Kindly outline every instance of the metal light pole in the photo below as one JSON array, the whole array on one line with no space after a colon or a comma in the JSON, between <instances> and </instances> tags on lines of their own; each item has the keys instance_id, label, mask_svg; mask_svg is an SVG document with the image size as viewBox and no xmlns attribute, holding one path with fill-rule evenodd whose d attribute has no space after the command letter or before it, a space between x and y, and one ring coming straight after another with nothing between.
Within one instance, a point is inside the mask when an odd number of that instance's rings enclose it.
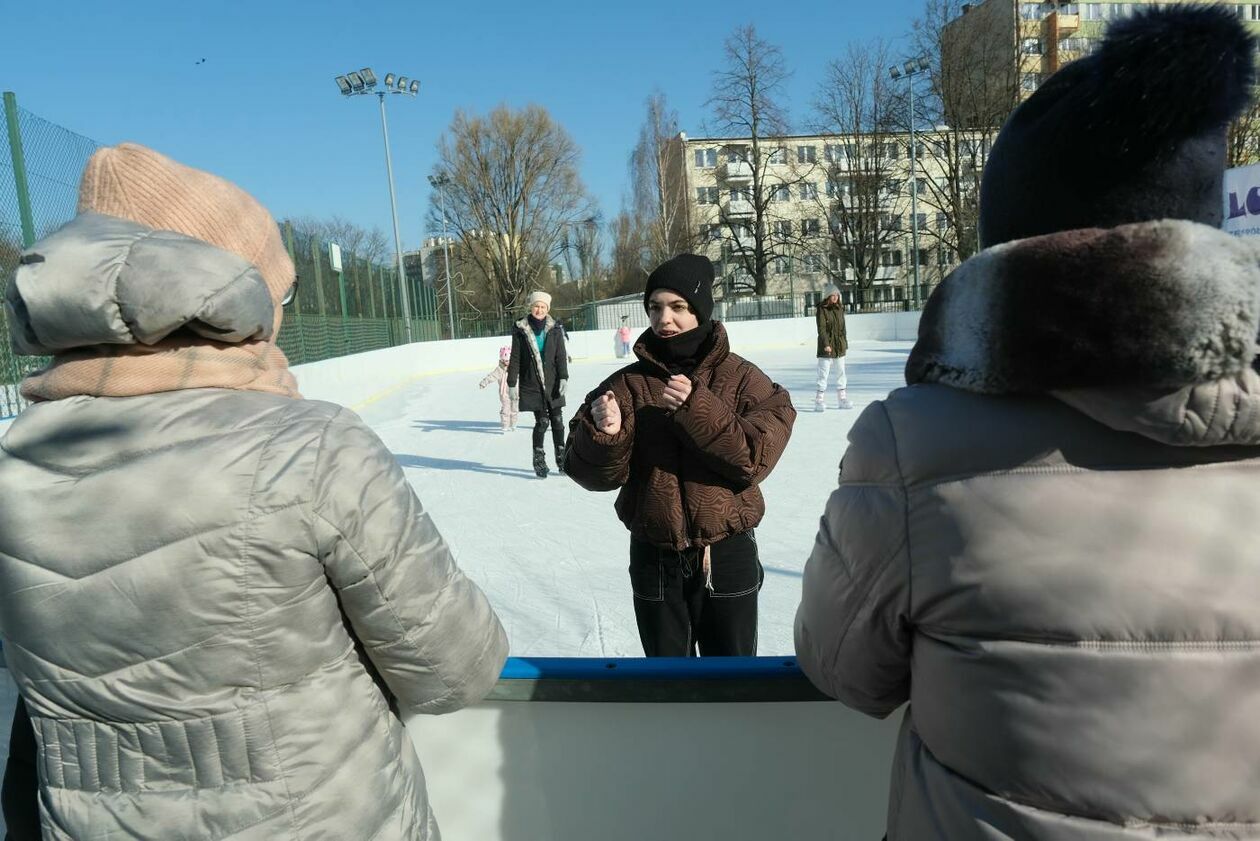
<instances>
[{"instance_id":1,"label":"metal light pole","mask_svg":"<svg viewBox=\"0 0 1260 841\"><path fill-rule=\"evenodd\" d=\"M414 97L418 92L420 84L418 80L410 80L404 76L395 77L394 73L386 73L382 90L375 90L377 80L371 68L364 68L359 71L336 77L336 81L342 94L348 97L356 95L375 94L379 100L387 169L401 303L407 342L413 341L409 290L404 262L396 204L396 200L385 105L386 93L408 95Z\"/></svg>"},{"instance_id":2,"label":"metal light pole","mask_svg":"<svg viewBox=\"0 0 1260 841\"><path fill-rule=\"evenodd\" d=\"M912 300L916 310L920 306L920 292L917 197L917 153L915 135L914 86L913 77L930 69L928 58L922 57L905 61L901 67L896 66L890 67L890 76L895 80L904 75L909 93L909 131L910 153L910 174L912 209L912 269L913 283Z\"/></svg>"},{"instance_id":3,"label":"metal light pole","mask_svg":"<svg viewBox=\"0 0 1260 841\"><path fill-rule=\"evenodd\" d=\"M445 209L445 187L450 184L450 179L443 171L435 175L430 175L428 179L431 186L438 190L443 225L442 232L446 283L448 300L448 313L452 340L458 338L455 331L454 296L453 284L451 275L449 253L449 239L447 235L447 217Z\"/></svg>"}]
</instances>

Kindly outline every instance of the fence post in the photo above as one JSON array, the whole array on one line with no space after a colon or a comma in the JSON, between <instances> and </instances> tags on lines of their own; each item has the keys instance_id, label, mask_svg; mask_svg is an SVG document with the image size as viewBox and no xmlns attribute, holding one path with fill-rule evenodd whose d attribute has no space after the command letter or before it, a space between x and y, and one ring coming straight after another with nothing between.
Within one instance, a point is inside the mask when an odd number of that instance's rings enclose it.
<instances>
[{"instance_id":1,"label":"fence post","mask_svg":"<svg viewBox=\"0 0 1260 841\"><path fill-rule=\"evenodd\" d=\"M298 332L298 344L301 357L295 364L299 364L307 360L306 339L305 332L302 322L300 300L300 287L300 283L292 303L294 315L295 328ZM296 272L296 265L293 230L290 221L285 221L284 233L287 250Z\"/></svg>"},{"instance_id":2,"label":"fence post","mask_svg":"<svg viewBox=\"0 0 1260 841\"><path fill-rule=\"evenodd\" d=\"M15 93L6 90L3 94L3 99L19 212L20 222L24 248L29 248L35 241L34 226L18 116L18 108Z\"/></svg>"}]
</instances>

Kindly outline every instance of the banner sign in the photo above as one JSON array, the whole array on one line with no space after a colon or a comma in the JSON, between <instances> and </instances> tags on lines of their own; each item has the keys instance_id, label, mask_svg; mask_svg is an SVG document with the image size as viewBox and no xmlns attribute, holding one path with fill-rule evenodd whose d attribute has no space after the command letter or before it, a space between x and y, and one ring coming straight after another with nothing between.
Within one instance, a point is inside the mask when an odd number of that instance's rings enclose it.
<instances>
[{"instance_id":1,"label":"banner sign","mask_svg":"<svg viewBox=\"0 0 1260 841\"><path fill-rule=\"evenodd\" d=\"M1260 163L1226 170L1224 181L1224 217L1223 230L1236 236L1260 236Z\"/></svg>"}]
</instances>

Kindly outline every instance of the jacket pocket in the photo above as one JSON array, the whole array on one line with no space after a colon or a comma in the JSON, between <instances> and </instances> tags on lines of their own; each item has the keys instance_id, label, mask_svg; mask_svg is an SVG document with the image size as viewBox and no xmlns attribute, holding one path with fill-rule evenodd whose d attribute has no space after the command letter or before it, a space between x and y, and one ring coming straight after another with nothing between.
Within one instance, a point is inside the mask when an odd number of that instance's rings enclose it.
<instances>
[{"instance_id":1,"label":"jacket pocket","mask_svg":"<svg viewBox=\"0 0 1260 841\"><path fill-rule=\"evenodd\" d=\"M636 542L632 544L629 574L634 597L645 601L664 602L664 566L655 550L647 545L640 545Z\"/></svg>"}]
</instances>

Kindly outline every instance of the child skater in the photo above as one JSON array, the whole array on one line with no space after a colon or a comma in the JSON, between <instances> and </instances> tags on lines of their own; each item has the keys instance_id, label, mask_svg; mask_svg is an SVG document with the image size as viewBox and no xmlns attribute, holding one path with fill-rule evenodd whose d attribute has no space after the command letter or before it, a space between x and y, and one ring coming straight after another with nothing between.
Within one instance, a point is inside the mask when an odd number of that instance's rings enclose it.
<instances>
[{"instance_id":1,"label":"child skater","mask_svg":"<svg viewBox=\"0 0 1260 841\"><path fill-rule=\"evenodd\" d=\"M510 393L507 382L508 367L511 355L511 346L500 347L498 365L479 382L479 388L484 389L492 382L497 382L500 401L501 430L504 434L515 431L519 410L519 398Z\"/></svg>"}]
</instances>

